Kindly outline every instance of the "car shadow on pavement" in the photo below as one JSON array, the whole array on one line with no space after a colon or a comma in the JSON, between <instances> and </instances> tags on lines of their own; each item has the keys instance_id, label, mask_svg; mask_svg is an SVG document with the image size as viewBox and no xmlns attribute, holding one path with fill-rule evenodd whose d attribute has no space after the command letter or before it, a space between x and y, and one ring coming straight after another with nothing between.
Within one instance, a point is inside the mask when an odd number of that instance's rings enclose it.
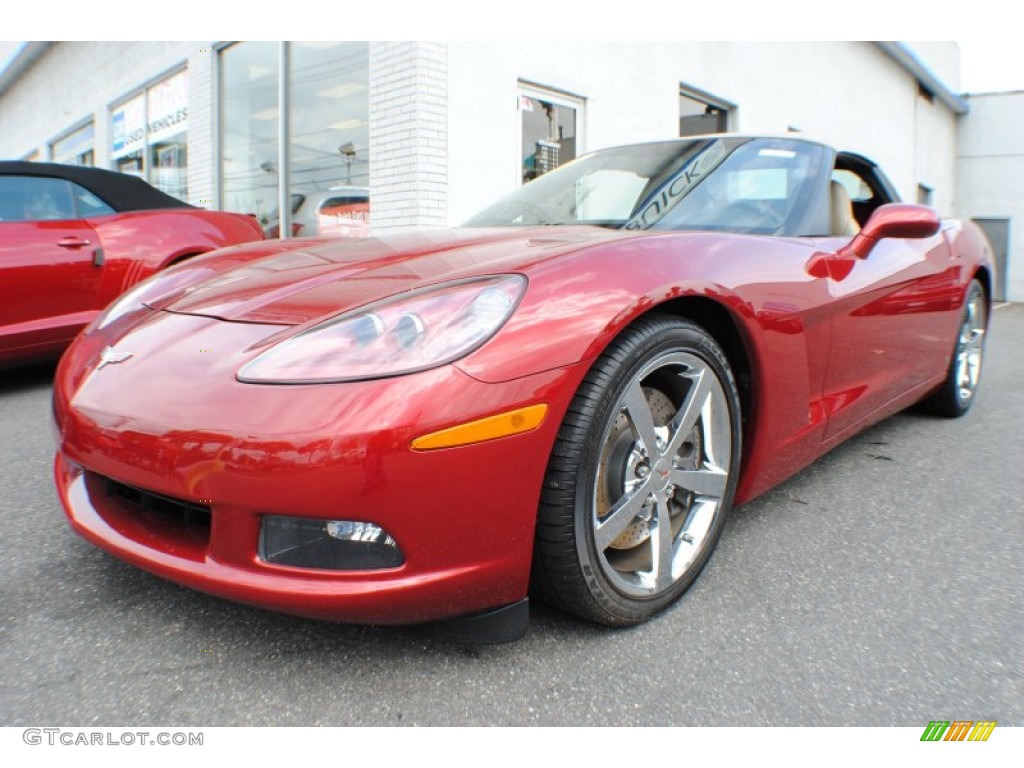
<instances>
[{"instance_id":1,"label":"car shadow on pavement","mask_svg":"<svg viewBox=\"0 0 1024 768\"><path fill-rule=\"evenodd\" d=\"M439 632L434 625L380 626L337 623L276 613L211 596L162 580L82 543L75 544L73 557L81 562L73 568L79 575L77 598L84 602L70 611L79 614L78 633L95 631L99 639L110 625L133 628L122 637L129 646L141 641L145 646L160 645L169 635L177 635L181 643L205 650L208 645L241 661L247 656L263 657L282 654L295 658L324 659L343 654L382 659L397 655L431 657L455 654L469 658L488 658L520 644L538 641L598 642L605 634L624 631L594 625L533 600L530 606L530 626L523 639L508 644L492 645L471 644Z\"/></svg>"},{"instance_id":2,"label":"car shadow on pavement","mask_svg":"<svg viewBox=\"0 0 1024 768\"><path fill-rule=\"evenodd\" d=\"M57 364L57 361L48 361L27 366L0 370L0 395L13 392L36 388L42 385L50 385L53 381Z\"/></svg>"}]
</instances>

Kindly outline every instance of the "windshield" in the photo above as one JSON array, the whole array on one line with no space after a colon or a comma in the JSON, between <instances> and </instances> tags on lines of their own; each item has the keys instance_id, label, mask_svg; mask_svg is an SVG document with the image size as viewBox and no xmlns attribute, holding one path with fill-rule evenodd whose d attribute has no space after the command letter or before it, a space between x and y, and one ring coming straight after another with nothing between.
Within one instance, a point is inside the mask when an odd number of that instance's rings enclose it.
<instances>
[{"instance_id":1,"label":"windshield","mask_svg":"<svg viewBox=\"0 0 1024 768\"><path fill-rule=\"evenodd\" d=\"M599 151L582 157L527 184L470 219L464 226L594 225L630 229L691 229L781 235L802 234L825 192L818 189L826 150L819 145L798 140L721 137L628 146Z\"/></svg>"}]
</instances>

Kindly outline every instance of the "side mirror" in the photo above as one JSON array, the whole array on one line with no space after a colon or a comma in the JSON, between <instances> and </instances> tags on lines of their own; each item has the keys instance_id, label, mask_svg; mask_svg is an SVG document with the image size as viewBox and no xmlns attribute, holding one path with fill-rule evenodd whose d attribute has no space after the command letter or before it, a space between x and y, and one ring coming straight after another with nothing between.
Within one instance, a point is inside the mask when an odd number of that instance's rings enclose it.
<instances>
[{"instance_id":1,"label":"side mirror","mask_svg":"<svg viewBox=\"0 0 1024 768\"><path fill-rule=\"evenodd\" d=\"M862 259L866 258L879 240L886 238L920 239L930 237L939 231L940 223L939 217L932 208L920 205L897 203L883 205L875 210L861 231L854 237L850 243L839 250L841 255L852 255Z\"/></svg>"}]
</instances>

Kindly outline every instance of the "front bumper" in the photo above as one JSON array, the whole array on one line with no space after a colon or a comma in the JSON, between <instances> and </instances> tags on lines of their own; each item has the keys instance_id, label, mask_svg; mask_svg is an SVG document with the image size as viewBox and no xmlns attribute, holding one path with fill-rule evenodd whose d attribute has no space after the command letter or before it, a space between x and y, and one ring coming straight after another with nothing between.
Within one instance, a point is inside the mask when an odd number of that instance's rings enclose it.
<instances>
[{"instance_id":1,"label":"front bumper","mask_svg":"<svg viewBox=\"0 0 1024 768\"><path fill-rule=\"evenodd\" d=\"M136 343L136 361L97 370L91 360L97 351L77 342L59 368L55 390L55 408L61 437L54 473L60 498L73 529L89 541L131 564L180 584L232 600L290 614L356 623L397 624L431 621L475 613L523 600L527 591L537 506L548 457L562 416L584 371L576 365L501 384L484 384L451 366L391 380L320 386L249 386L208 368L198 380L179 347L205 349L193 333L190 339L161 347L159 371L144 362L150 350ZM271 565L258 558L259 529L264 515L357 520L378 524L394 537L406 557L402 566L382 570L332 571ZM409 448L412 438L454 424L537 402L551 406L545 421L532 432L473 445L423 452ZM209 510L207 522L152 513L109 491L110 482L178 500L183 507ZM244 334L267 333L254 328L194 317L173 319L183 329ZM222 367L231 371L238 362L227 360Z\"/></svg>"}]
</instances>

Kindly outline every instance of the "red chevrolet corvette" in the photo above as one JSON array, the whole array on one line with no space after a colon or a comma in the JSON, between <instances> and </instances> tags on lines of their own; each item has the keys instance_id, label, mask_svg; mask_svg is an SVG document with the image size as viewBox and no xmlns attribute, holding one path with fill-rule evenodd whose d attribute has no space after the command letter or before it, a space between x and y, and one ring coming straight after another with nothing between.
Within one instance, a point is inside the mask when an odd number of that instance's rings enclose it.
<instances>
[{"instance_id":1,"label":"red chevrolet corvette","mask_svg":"<svg viewBox=\"0 0 1024 768\"><path fill-rule=\"evenodd\" d=\"M0 366L57 356L86 324L93 320L106 305L131 286L172 263L228 245L264 239L257 221L248 215L200 210L161 192L135 176L91 168L42 163L0 162Z\"/></svg>"},{"instance_id":2,"label":"red chevrolet corvette","mask_svg":"<svg viewBox=\"0 0 1024 768\"><path fill-rule=\"evenodd\" d=\"M609 149L589 154L523 187L457 229L357 240L302 240L256 244L204 256L156 276L108 309L69 349L58 370L54 405L60 444L54 475L72 527L91 542L143 569L206 592L283 612L350 622L411 623L447 619L469 637L509 640L526 630L528 593L601 624L628 625L643 621L678 599L708 560L730 508L769 489L862 428L917 402L952 417L968 411L977 390L994 273L988 247L972 224L939 220L930 208L899 204L889 182L868 159L804 140L715 136Z\"/></svg>"}]
</instances>

